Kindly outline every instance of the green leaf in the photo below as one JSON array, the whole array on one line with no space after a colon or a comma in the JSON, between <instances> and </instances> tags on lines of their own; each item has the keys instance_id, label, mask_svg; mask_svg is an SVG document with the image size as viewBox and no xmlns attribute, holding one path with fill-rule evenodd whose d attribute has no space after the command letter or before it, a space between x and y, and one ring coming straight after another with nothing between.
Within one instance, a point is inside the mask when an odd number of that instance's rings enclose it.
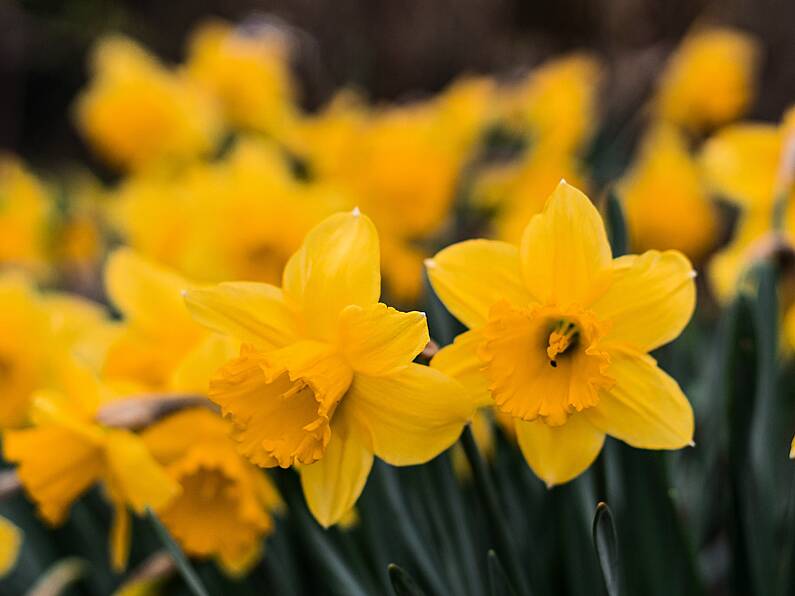
<instances>
[{"instance_id":1,"label":"green leaf","mask_svg":"<svg viewBox=\"0 0 795 596\"><path fill-rule=\"evenodd\" d=\"M597 506L592 526L593 540L606 588L609 596L620 596L620 567L618 549L618 540L612 514L606 503L600 502Z\"/></svg>"},{"instance_id":2,"label":"green leaf","mask_svg":"<svg viewBox=\"0 0 795 596\"><path fill-rule=\"evenodd\" d=\"M191 565L188 559L182 550L156 515L151 509L147 509L147 513L156 532L173 558L177 568L191 591L196 596L210 596L196 572Z\"/></svg>"},{"instance_id":3,"label":"green leaf","mask_svg":"<svg viewBox=\"0 0 795 596\"><path fill-rule=\"evenodd\" d=\"M411 576L401 568L393 563L388 566L388 573L394 591L397 596L425 596L425 594L417 585Z\"/></svg>"},{"instance_id":4,"label":"green leaf","mask_svg":"<svg viewBox=\"0 0 795 596\"><path fill-rule=\"evenodd\" d=\"M605 219L609 239L614 257L618 257L627 254L628 250L628 235L623 211L618 197L614 190L610 190L607 195Z\"/></svg>"},{"instance_id":5,"label":"green leaf","mask_svg":"<svg viewBox=\"0 0 795 596\"><path fill-rule=\"evenodd\" d=\"M490 549L487 554L488 567L491 596L517 596L516 592L507 577L504 569L495 551Z\"/></svg>"}]
</instances>

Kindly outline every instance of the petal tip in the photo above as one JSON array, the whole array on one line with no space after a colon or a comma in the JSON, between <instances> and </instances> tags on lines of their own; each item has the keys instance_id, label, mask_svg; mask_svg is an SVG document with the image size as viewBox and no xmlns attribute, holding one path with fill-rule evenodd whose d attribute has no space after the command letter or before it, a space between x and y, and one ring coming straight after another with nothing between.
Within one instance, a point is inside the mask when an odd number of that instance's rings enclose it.
<instances>
[{"instance_id":1,"label":"petal tip","mask_svg":"<svg viewBox=\"0 0 795 596\"><path fill-rule=\"evenodd\" d=\"M355 217L359 217L361 214L360 208L357 206L355 206L351 212L351 214Z\"/></svg>"},{"instance_id":2,"label":"petal tip","mask_svg":"<svg viewBox=\"0 0 795 596\"><path fill-rule=\"evenodd\" d=\"M428 258L424 260L424 264L427 269L433 269L437 267L437 264L435 260L430 258Z\"/></svg>"},{"instance_id":3,"label":"petal tip","mask_svg":"<svg viewBox=\"0 0 795 596\"><path fill-rule=\"evenodd\" d=\"M696 445L695 441L691 440L687 445L689 447L695 447Z\"/></svg>"}]
</instances>

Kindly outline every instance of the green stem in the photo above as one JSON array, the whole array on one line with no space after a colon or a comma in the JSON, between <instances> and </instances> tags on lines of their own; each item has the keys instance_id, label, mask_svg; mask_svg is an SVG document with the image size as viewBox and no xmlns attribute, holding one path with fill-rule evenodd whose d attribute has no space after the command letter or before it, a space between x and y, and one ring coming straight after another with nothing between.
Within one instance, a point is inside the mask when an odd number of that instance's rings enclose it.
<instances>
[{"instance_id":1,"label":"green stem","mask_svg":"<svg viewBox=\"0 0 795 596\"><path fill-rule=\"evenodd\" d=\"M529 586L518 559L517 554L506 523L501 511L496 490L474 438L470 427L466 426L461 437L461 443L473 473L475 484L486 509L487 516L494 533L496 544L495 552L499 555L500 559L506 562L512 582L521 596L530 596Z\"/></svg>"}]
</instances>

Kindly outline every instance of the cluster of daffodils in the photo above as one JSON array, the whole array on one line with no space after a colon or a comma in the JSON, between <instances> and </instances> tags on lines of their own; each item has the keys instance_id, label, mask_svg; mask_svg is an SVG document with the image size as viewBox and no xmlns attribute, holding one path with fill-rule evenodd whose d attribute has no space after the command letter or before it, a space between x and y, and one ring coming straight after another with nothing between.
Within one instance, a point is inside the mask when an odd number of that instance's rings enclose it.
<instances>
[{"instance_id":1,"label":"cluster of daffodils","mask_svg":"<svg viewBox=\"0 0 795 596\"><path fill-rule=\"evenodd\" d=\"M518 80L464 79L426 100L397 105L372 105L352 90L343 90L317 114L301 109L289 62L294 45L284 32L269 25L209 23L192 34L184 63L168 67L128 38L102 40L92 53L90 82L75 102L74 119L86 142L115 176L110 186L77 174L65 184L66 202L15 157L0 160L0 420L3 455L44 521L58 526L81 495L98 486L113 510L108 559L118 572L128 563L133 515L153 511L189 556L214 559L229 575L244 575L262 556L263 544L286 509L269 468L295 468L310 512L324 528L350 519L376 457L393 466L421 465L451 448L471 422L486 452L493 422L517 445L533 472L549 487L575 479L596 460L608 435L639 449L678 449L694 444L694 414L685 393L648 353L679 337L697 305L694 265L707 271L705 289L723 303L733 296L754 260L772 243L795 244L795 215L790 208L795 160L795 115L785 116L781 124L737 123L752 103L758 52L752 39L734 30L712 29L691 33L668 60L648 101L637 151L623 174L602 188L589 155L599 129L600 91L609 73L593 55L577 54L551 60ZM432 292L467 330L436 352L422 307ZM598 206L608 194L616 197L626 216L632 255L613 255ZM12 524L0 518L0 568L9 568L22 537ZM795 306L785 313L788 338L795 346ZM718 206L728 202L736 213L733 229Z\"/></svg>"}]
</instances>

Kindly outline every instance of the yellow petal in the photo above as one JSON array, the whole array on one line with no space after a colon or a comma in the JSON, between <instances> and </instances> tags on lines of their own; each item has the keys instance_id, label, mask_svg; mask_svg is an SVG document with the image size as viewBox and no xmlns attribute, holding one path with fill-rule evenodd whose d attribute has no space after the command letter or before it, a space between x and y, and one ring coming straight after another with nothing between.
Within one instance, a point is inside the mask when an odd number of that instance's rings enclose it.
<instances>
[{"instance_id":1,"label":"yellow petal","mask_svg":"<svg viewBox=\"0 0 795 596\"><path fill-rule=\"evenodd\" d=\"M412 465L426 462L451 446L458 438L465 424L473 414L476 406L468 392L457 382L438 371L419 364L411 364L406 368L386 377L373 377L357 374L343 401L343 406L355 425L357 432L363 435L375 454L392 465Z\"/></svg>"},{"instance_id":2,"label":"yellow petal","mask_svg":"<svg viewBox=\"0 0 795 596\"><path fill-rule=\"evenodd\" d=\"M0 517L0 577L4 576L13 568L16 563L22 541L22 533L18 528L4 517Z\"/></svg>"},{"instance_id":3,"label":"yellow petal","mask_svg":"<svg viewBox=\"0 0 795 596\"><path fill-rule=\"evenodd\" d=\"M96 444L65 428L51 426L9 432L5 433L3 448L5 459L18 464L17 472L26 491L37 504L40 512L47 522L54 525L62 522L70 506L79 496L99 479L104 469L101 449Z\"/></svg>"},{"instance_id":4,"label":"yellow petal","mask_svg":"<svg viewBox=\"0 0 795 596\"><path fill-rule=\"evenodd\" d=\"M679 449L693 442L694 418L690 403L674 379L658 368L654 359L647 355L627 352L612 352L609 374L617 381L612 389L601 394L599 404L584 413L593 425L606 433L635 447L647 449Z\"/></svg>"},{"instance_id":5,"label":"yellow petal","mask_svg":"<svg viewBox=\"0 0 795 596\"><path fill-rule=\"evenodd\" d=\"M117 573L122 571L126 568L128 561L131 542L131 517L127 509L126 505L123 501L114 503L114 514L110 534L110 547L111 563L112 567Z\"/></svg>"},{"instance_id":6,"label":"yellow petal","mask_svg":"<svg viewBox=\"0 0 795 596\"><path fill-rule=\"evenodd\" d=\"M328 527L338 522L355 504L364 487L373 462L373 455L350 428L343 415L335 422L331 439L322 458L311 465L301 466L299 470L303 491L309 508L316 520L324 527Z\"/></svg>"},{"instance_id":7,"label":"yellow petal","mask_svg":"<svg viewBox=\"0 0 795 596\"><path fill-rule=\"evenodd\" d=\"M352 305L345 308L340 315L338 344L342 353L356 372L376 376L385 375L407 365L422 351L429 341L427 322L424 313L416 312L404 313L380 303L364 307Z\"/></svg>"},{"instance_id":8,"label":"yellow petal","mask_svg":"<svg viewBox=\"0 0 795 596\"><path fill-rule=\"evenodd\" d=\"M185 301L191 314L196 321L219 333L233 337L262 349L284 346L294 340L298 335L295 318L287 307L281 290L269 284L249 282L237 282L235 283L223 283L212 288L189 290L185 295Z\"/></svg>"},{"instance_id":9,"label":"yellow petal","mask_svg":"<svg viewBox=\"0 0 795 596\"><path fill-rule=\"evenodd\" d=\"M380 294L380 256L378 235L372 220L355 210L351 213L341 213L329 217L309 232L302 246L290 259L285 268L283 278L283 289L287 302L302 314L309 333L316 339L329 339L335 331L339 314L347 305L368 306L378 301Z\"/></svg>"},{"instance_id":10,"label":"yellow petal","mask_svg":"<svg viewBox=\"0 0 795 596\"><path fill-rule=\"evenodd\" d=\"M138 514L142 514L147 506L157 510L165 505L179 493L179 487L175 482L155 460L148 450L142 439L131 432L119 430L108 432L106 454L108 466L109 480L112 487Z\"/></svg>"},{"instance_id":11,"label":"yellow petal","mask_svg":"<svg viewBox=\"0 0 795 596\"><path fill-rule=\"evenodd\" d=\"M468 331L456 337L453 344L444 347L434 356L430 364L431 368L435 369L459 381L462 385L472 396L473 401L479 406L494 405L488 387L489 382L484 370L485 364L478 356L478 349L483 340L482 335L475 331Z\"/></svg>"},{"instance_id":12,"label":"yellow petal","mask_svg":"<svg viewBox=\"0 0 795 596\"><path fill-rule=\"evenodd\" d=\"M516 419L515 425L517 440L521 450L528 464L537 476L546 483L548 487L568 482L586 470L596 458L601 450L605 434L593 426L580 412L569 417L564 425L551 427L540 420L527 422Z\"/></svg>"},{"instance_id":13,"label":"yellow petal","mask_svg":"<svg viewBox=\"0 0 795 596\"><path fill-rule=\"evenodd\" d=\"M790 459L795 459L795 437L793 437L793 439L791 443L791 447L789 455Z\"/></svg>"},{"instance_id":14,"label":"yellow petal","mask_svg":"<svg viewBox=\"0 0 795 596\"><path fill-rule=\"evenodd\" d=\"M585 304L599 291L598 281L611 263L611 251L601 216L586 195L562 180L548 200L542 213L534 216L527 225L521 242L520 253L524 278L531 294L543 303L567 306L574 303Z\"/></svg>"},{"instance_id":15,"label":"yellow petal","mask_svg":"<svg viewBox=\"0 0 795 596\"><path fill-rule=\"evenodd\" d=\"M610 288L591 307L600 319L609 323L610 327L603 341L625 344L641 352L647 352L671 341L680 334L689 321L695 308L696 292L694 280L695 274L688 259L677 251L649 251L641 255L628 255L614 260L614 271Z\"/></svg>"},{"instance_id":16,"label":"yellow petal","mask_svg":"<svg viewBox=\"0 0 795 596\"><path fill-rule=\"evenodd\" d=\"M191 320L182 300L182 292L191 286L190 282L173 272L147 260L128 248L122 248L115 251L109 258L105 267L104 277L107 292L112 302L123 314L126 320L137 328L154 337L159 337L164 334L175 335L181 332L195 335L197 326Z\"/></svg>"},{"instance_id":17,"label":"yellow petal","mask_svg":"<svg viewBox=\"0 0 795 596\"><path fill-rule=\"evenodd\" d=\"M195 445L200 442L224 442L228 437L230 425L217 414L205 408L192 408L180 411L153 424L143 430L140 436L148 450L157 461L167 466L178 460Z\"/></svg>"},{"instance_id":18,"label":"yellow petal","mask_svg":"<svg viewBox=\"0 0 795 596\"><path fill-rule=\"evenodd\" d=\"M715 192L745 208L767 210L772 207L780 164L782 138L776 126L764 124L738 124L724 128L706 142L701 151L700 159L707 182Z\"/></svg>"},{"instance_id":19,"label":"yellow petal","mask_svg":"<svg viewBox=\"0 0 795 596\"><path fill-rule=\"evenodd\" d=\"M211 334L183 358L171 377L170 389L176 392L199 394L207 394L210 379L224 364L236 356L239 351L238 342L229 337L225 337L215 334Z\"/></svg>"},{"instance_id":20,"label":"yellow petal","mask_svg":"<svg viewBox=\"0 0 795 596\"><path fill-rule=\"evenodd\" d=\"M481 239L457 243L437 253L434 258L426 261L429 279L434 290L449 311L469 328L477 328L483 325L493 304L504 299L516 305L523 305L534 301L523 284L518 248L508 243Z\"/></svg>"}]
</instances>

